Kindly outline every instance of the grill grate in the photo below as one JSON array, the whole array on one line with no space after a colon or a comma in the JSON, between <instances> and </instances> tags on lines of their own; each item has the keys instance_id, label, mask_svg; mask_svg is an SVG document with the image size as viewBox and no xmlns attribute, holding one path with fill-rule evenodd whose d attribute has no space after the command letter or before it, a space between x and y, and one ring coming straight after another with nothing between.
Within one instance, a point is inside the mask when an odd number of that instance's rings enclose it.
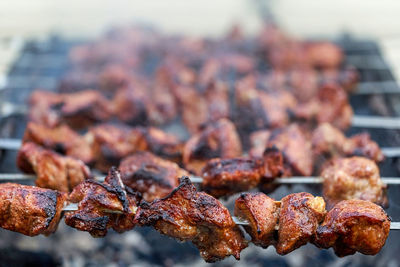
<instances>
[{"instance_id":1,"label":"grill grate","mask_svg":"<svg viewBox=\"0 0 400 267\"><path fill-rule=\"evenodd\" d=\"M104 239L93 239L86 233L78 232L65 226L62 222L58 231L53 235L47 238L39 237L27 237L0 229L0 250L7 248L11 245L20 250L47 252L61 258L64 264L79 265L94 265L115 263L125 265L132 263L139 265L172 265L177 263L188 264L205 265L198 255L198 250L188 243L182 244L161 235L149 228L140 228L121 235L112 232ZM48 90L55 90L59 80L68 67L67 55L70 48L80 42L63 39L57 36L53 36L47 40L26 42L19 57L9 72L7 88L0 92L1 99L17 104L24 104L32 91L36 88ZM376 257L368 257L359 254L342 259L338 259L331 251L327 251L315 249L312 245L308 245L284 257L277 256L273 248L265 250L253 246L243 251L242 260L238 263L232 259L224 260L220 265L228 265L269 264L275 266L316 266L330 264L334 264L338 266L348 265L357 266L400 265L399 244L400 231L394 231L390 234L387 244L381 252ZM364 68L361 72L361 81L386 81L393 80L392 72L382 57L380 47L372 40L355 40L348 35L344 35L336 41L345 49L347 55L357 56L357 60L363 61L362 55L375 56L374 65L379 64L379 69L370 69ZM400 96L377 95L352 95L350 101L357 114L374 115L388 115L399 116L395 107L400 105ZM26 122L22 116L16 115L0 120L0 137L22 138ZM395 130L374 129L369 131L373 139L377 141L381 146L400 146L400 132ZM393 185L388 191L390 202L390 208L386 211L392 216L394 221L400 221L400 194L396 194L399 188ZM15 163L16 152L10 151L1 151L0 172L5 173L18 172ZM307 191L314 194L320 194L320 187L316 185L307 186L295 185L290 188L282 186L271 195L278 199L290 192ZM382 176L399 176L400 167L397 161L388 159L380 167ZM231 197L226 204L231 207L235 197ZM358 129L351 129L347 132L351 134L361 131Z\"/></svg>"}]
</instances>

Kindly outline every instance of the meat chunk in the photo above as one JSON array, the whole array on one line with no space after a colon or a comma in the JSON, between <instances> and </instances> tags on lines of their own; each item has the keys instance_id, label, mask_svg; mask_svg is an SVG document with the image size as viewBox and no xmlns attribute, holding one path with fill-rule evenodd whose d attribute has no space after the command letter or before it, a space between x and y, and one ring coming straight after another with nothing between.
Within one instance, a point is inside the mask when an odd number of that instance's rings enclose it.
<instances>
[{"instance_id":1,"label":"meat chunk","mask_svg":"<svg viewBox=\"0 0 400 267\"><path fill-rule=\"evenodd\" d=\"M82 160L85 164L91 163L93 159L91 148L84 138L70 128L66 125L61 125L57 127L51 128L44 125L36 124L38 123L29 122L24 133L23 142L32 142L49 149L64 155L70 156L70 157Z\"/></svg>"},{"instance_id":2,"label":"meat chunk","mask_svg":"<svg viewBox=\"0 0 400 267\"><path fill-rule=\"evenodd\" d=\"M92 155L94 155L95 168L96 168L102 171L107 171L112 166L117 166L122 158L123 158L138 150L143 150L147 147L146 142L144 139L145 132L145 128L132 128L122 125L103 124L90 128L85 137L85 139L92 149Z\"/></svg>"},{"instance_id":3,"label":"meat chunk","mask_svg":"<svg viewBox=\"0 0 400 267\"><path fill-rule=\"evenodd\" d=\"M94 123L107 121L112 116L112 109L110 104L99 92L92 90L86 90L81 92L66 94L59 94L43 91L36 91L31 95L30 102L30 111L29 115L31 121L51 127L64 123L75 129L79 129L84 128Z\"/></svg>"},{"instance_id":4,"label":"meat chunk","mask_svg":"<svg viewBox=\"0 0 400 267\"><path fill-rule=\"evenodd\" d=\"M146 201L152 201L166 196L175 188L179 185L178 178L182 176L187 176L188 174L185 170L180 168L176 163L163 159L149 152L136 152L136 153L124 159L119 166L123 183L127 186L138 192L142 193L143 197Z\"/></svg>"},{"instance_id":5,"label":"meat chunk","mask_svg":"<svg viewBox=\"0 0 400 267\"><path fill-rule=\"evenodd\" d=\"M203 182L202 185L202 189L206 192L217 198L219 197L226 196L239 192L247 191L257 186L260 182L260 180L264 174L264 165L261 159L240 158L224 159L217 158L208 161L202 171Z\"/></svg>"},{"instance_id":6,"label":"meat chunk","mask_svg":"<svg viewBox=\"0 0 400 267\"><path fill-rule=\"evenodd\" d=\"M325 203L322 197L315 197L308 193L303 192L301 193L293 193L281 199L281 206L279 214L279 219L278 242L276 246L276 250L278 254L283 255L287 254L296 249L304 245L314 237L319 224L323 219L326 212L325 207Z\"/></svg>"},{"instance_id":7,"label":"meat chunk","mask_svg":"<svg viewBox=\"0 0 400 267\"><path fill-rule=\"evenodd\" d=\"M286 171L287 175L291 172L293 176L294 175L308 176L312 174L313 166L312 152L311 147L311 143L302 132L299 126L295 124L292 124L287 127L282 129L275 130L271 135L268 140L266 148L276 148L283 153L285 162L290 165L290 172Z\"/></svg>"},{"instance_id":8,"label":"meat chunk","mask_svg":"<svg viewBox=\"0 0 400 267\"><path fill-rule=\"evenodd\" d=\"M228 119L222 119L209 125L202 131L192 136L185 144L183 152L183 162L186 168L187 169L199 175L202 169L208 161L213 158L232 158L241 156L242 152L242 148L240 140L235 127Z\"/></svg>"},{"instance_id":9,"label":"meat chunk","mask_svg":"<svg viewBox=\"0 0 400 267\"><path fill-rule=\"evenodd\" d=\"M77 185L86 179L90 177L90 170L82 161L68 157L60 155L52 151L44 149L36 144L28 142L23 144L18 153L17 160L17 165L23 172L28 173L36 174L37 178L35 181L36 185L40 187L58 190L64 192L69 192Z\"/></svg>"},{"instance_id":10,"label":"meat chunk","mask_svg":"<svg viewBox=\"0 0 400 267\"><path fill-rule=\"evenodd\" d=\"M239 129L246 133L265 128L277 128L285 126L290 122L290 111L296 107L297 101L287 90L277 90L268 92L255 89L256 83L248 77L238 83L236 87L236 92L235 96L237 108L236 121Z\"/></svg>"},{"instance_id":11,"label":"meat chunk","mask_svg":"<svg viewBox=\"0 0 400 267\"><path fill-rule=\"evenodd\" d=\"M151 203L142 203L138 218L141 225L152 226L161 233L177 239L181 241L192 241L195 246L200 250L200 254L206 262L213 262L232 255L239 260L241 250L247 247L247 243L239 227L233 221L229 212L219 201L207 194L202 192L196 192L195 188L190 182L189 177L181 178L181 184L166 197L155 201Z\"/></svg>"},{"instance_id":12,"label":"meat chunk","mask_svg":"<svg viewBox=\"0 0 400 267\"><path fill-rule=\"evenodd\" d=\"M384 160L384 155L377 143L372 140L371 139L368 133L363 133L354 135L348 138L338 129L328 123L322 123L312 132L312 146L315 157L323 157L327 159L344 156L353 156L355 155L370 158L376 162L380 162Z\"/></svg>"},{"instance_id":13,"label":"meat chunk","mask_svg":"<svg viewBox=\"0 0 400 267\"><path fill-rule=\"evenodd\" d=\"M338 69L344 58L344 55L340 47L336 45L331 42L309 42L304 44L305 48L306 57L309 64L315 68L320 69Z\"/></svg>"},{"instance_id":14,"label":"meat chunk","mask_svg":"<svg viewBox=\"0 0 400 267\"><path fill-rule=\"evenodd\" d=\"M126 189L123 183L119 172L113 167L103 183L97 182L93 180L88 180L78 185L69 196L69 201L73 203L78 203L78 211L66 211L65 218L66 224L81 231L87 231L94 237L102 237L106 235L109 228L111 228L118 232L123 232L132 229L136 224L135 216L138 211L138 207L140 200L140 195L131 191Z\"/></svg>"},{"instance_id":15,"label":"meat chunk","mask_svg":"<svg viewBox=\"0 0 400 267\"><path fill-rule=\"evenodd\" d=\"M335 159L326 167L322 171L321 176L324 180L323 185L323 194L328 203L328 207L332 207L341 200L360 199L370 201L383 206L388 206L388 200L386 194L386 186L380 178L379 169L375 162L366 158L360 157L352 157L350 158L341 158Z\"/></svg>"},{"instance_id":16,"label":"meat chunk","mask_svg":"<svg viewBox=\"0 0 400 267\"><path fill-rule=\"evenodd\" d=\"M340 257L353 254L357 252L368 255L375 255L381 250L385 243L390 231L390 218L381 207L368 201L355 200L344 200L335 205L333 209L328 212L322 224L318 227L316 236L314 242L318 247L325 248L333 247L336 254Z\"/></svg>"},{"instance_id":17,"label":"meat chunk","mask_svg":"<svg viewBox=\"0 0 400 267\"><path fill-rule=\"evenodd\" d=\"M338 85L334 83L326 83L320 88L316 97L307 102L298 105L293 112L296 118L319 124L320 123L328 122L340 129L343 130L347 129L351 124L353 113L350 103L349 104L347 93Z\"/></svg>"},{"instance_id":18,"label":"meat chunk","mask_svg":"<svg viewBox=\"0 0 400 267\"><path fill-rule=\"evenodd\" d=\"M21 233L25 235L34 236L41 234L48 235L56 231L58 225L61 218L62 211L66 197L66 194L56 191L42 188L11 183L0 184L0 227L12 231Z\"/></svg>"},{"instance_id":19,"label":"meat chunk","mask_svg":"<svg viewBox=\"0 0 400 267\"><path fill-rule=\"evenodd\" d=\"M112 166L118 165L123 158L137 151L149 151L164 158L172 160L176 162L181 162L183 145L181 141L174 136L166 133L159 129L152 127L145 128L143 127L129 127L124 125L102 124L95 127L91 128L84 138L90 145L92 150L92 154L95 155L95 167L100 170L105 171Z\"/></svg>"},{"instance_id":20,"label":"meat chunk","mask_svg":"<svg viewBox=\"0 0 400 267\"><path fill-rule=\"evenodd\" d=\"M145 135L146 147L145 149L163 158L173 161L177 163L182 163L182 157L183 149L184 145L182 141L178 139L175 135L167 133L157 128L153 127L148 127L145 131Z\"/></svg>"},{"instance_id":21,"label":"meat chunk","mask_svg":"<svg viewBox=\"0 0 400 267\"><path fill-rule=\"evenodd\" d=\"M112 103L114 112L117 118L123 122L132 125L148 125L148 115L147 108L150 102L150 100L146 90L143 86L144 85L136 84L125 87L120 88L116 93L113 99Z\"/></svg>"},{"instance_id":22,"label":"meat chunk","mask_svg":"<svg viewBox=\"0 0 400 267\"><path fill-rule=\"evenodd\" d=\"M280 203L273 200L273 199L262 193L243 193L235 202L234 214L243 221L247 221L249 224L244 226L245 230L251 236L253 244L266 248L271 245L275 245L276 243L274 236L279 220L279 209Z\"/></svg>"},{"instance_id":23,"label":"meat chunk","mask_svg":"<svg viewBox=\"0 0 400 267\"><path fill-rule=\"evenodd\" d=\"M250 156L255 157L262 157L265 150L267 146L269 139L271 136L272 131L268 130L261 130L251 133L250 138L250 150L249 152Z\"/></svg>"}]
</instances>

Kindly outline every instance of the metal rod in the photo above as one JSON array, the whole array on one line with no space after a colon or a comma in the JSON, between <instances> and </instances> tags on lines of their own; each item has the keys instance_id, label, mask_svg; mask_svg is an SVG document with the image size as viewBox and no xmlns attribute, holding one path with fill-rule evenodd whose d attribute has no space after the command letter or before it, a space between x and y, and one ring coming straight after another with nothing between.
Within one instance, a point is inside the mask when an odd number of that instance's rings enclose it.
<instances>
[{"instance_id":1,"label":"metal rod","mask_svg":"<svg viewBox=\"0 0 400 267\"><path fill-rule=\"evenodd\" d=\"M371 116L358 115L354 115L352 119L352 127L371 128L396 129L400 129L400 118L393 117Z\"/></svg>"},{"instance_id":2,"label":"metal rod","mask_svg":"<svg viewBox=\"0 0 400 267\"><path fill-rule=\"evenodd\" d=\"M291 176L293 177L278 178L274 179L272 183L279 184L319 184L323 182L323 178L319 177L311 176ZM2 173L4 174L0 174L0 180L8 181L23 180L32 180L36 179L36 176L32 174L6 174ZM383 183L390 185L400 185L400 177L382 177L381 179ZM191 182L200 184L203 182L203 178L198 176L190 176ZM101 175L102 176L96 176L94 177L96 180L103 181L105 177Z\"/></svg>"},{"instance_id":3,"label":"metal rod","mask_svg":"<svg viewBox=\"0 0 400 267\"><path fill-rule=\"evenodd\" d=\"M363 82L358 84L357 87L357 91L353 93L359 95L380 94L396 94L400 93L400 88L399 84L395 81L378 81L376 82Z\"/></svg>"},{"instance_id":4,"label":"metal rod","mask_svg":"<svg viewBox=\"0 0 400 267\"><path fill-rule=\"evenodd\" d=\"M69 204L63 208L63 211L74 211L78 210L78 204L76 203L71 203ZM232 220L233 220L235 224L242 225L249 225L249 222L239 219L238 217L232 216ZM400 222L391 222L390 230L400 230ZM108 212L113 213L122 213L119 211L113 211L111 210Z\"/></svg>"}]
</instances>

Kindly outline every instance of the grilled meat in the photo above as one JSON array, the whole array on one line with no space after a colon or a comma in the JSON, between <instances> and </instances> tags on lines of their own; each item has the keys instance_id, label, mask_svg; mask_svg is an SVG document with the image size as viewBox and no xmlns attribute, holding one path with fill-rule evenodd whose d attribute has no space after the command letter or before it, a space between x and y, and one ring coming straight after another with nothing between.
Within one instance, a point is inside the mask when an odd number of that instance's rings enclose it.
<instances>
[{"instance_id":1,"label":"grilled meat","mask_svg":"<svg viewBox=\"0 0 400 267\"><path fill-rule=\"evenodd\" d=\"M66 197L66 194L56 191L42 188L11 183L0 184L0 227L9 230L31 236L35 236L41 234L48 235L56 231L58 225L60 220L62 211Z\"/></svg>"},{"instance_id":2,"label":"grilled meat","mask_svg":"<svg viewBox=\"0 0 400 267\"><path fill-rule=\"evenodd\" d=\"M377 143L372 140L371 139L368 133L363 133L354 135L348 138L338 129L328 123L323 123L314 130L312 134L312 147L315 157L322 157L328 159L343 156L351 156L355 155L370 158L376 162L380 162L384 160L384 156Z\"/></svg>"},{"instance_id":3,"label":"grilled meat","mask_svg":"<svg viewBox=\"0 0 400 267\"><path fill-rule=\"evenodd\" d=\"M245 133L246 133L265 128L277 128L282 127L288 124L290 120L290 111L295 108L297 102L293 96L293 95L286 91L282 90L277 90L270 92L262 91L256 89L257 84L252 77L247 77L237 83L235 94L235 99L237 108L236 123L239 129Z\"/></svg>"},{"instance_id":4,"label":"grilled meat","mask_svg":"<svg viewBox=\"0 0 400 267\"><path fill-rule=\"evenodd\" d=\"M51 127L64 123L75 129L81 129L98 122L104 122L111 118L112 112L111 105L99 92L92 90L86 90L81 92L66 94L58 94L45 91L36 91L31 95L30 102L30 111L29 116L31 121Z\"/></svg>"},{"instance_id":5,"label":"grilled meat","mask_svg":"<svg viewBox=\"0 0 400 267\"><path fill-rule=\"evenodd\" d=\"M302 132L299 126L295 124L292 124L285 128L276 130L272 132L268 140L267 144L265 148L275 148L283 153L285 163L290 164L290 170L285 171L286 174L308 176L312 174L313 166L311 144L306 137Z\"/></svg>"},{"instance_id":6,"label":"grilled meat","mask_svg":"<svg viewBox=\"0 0 400 267\"><path fill-rule=\"evenodd\" d=\"M202 171L203 182L202 185L202 189L213 196L219 198L217 197L225 196L239 192L247 191L255 187L259 184L261 179L264 174L264 165L261 159L240 158L224 159L217 158L208 161Z\"/></svg>"},{"instance_id":7,"label":"grilled meat","mask_svg":"<svg viewBox=\"0 0 400 267\"><path fill-rule=\"evenodd\" d=\"M132 128L122 125L103 124L90 128L85 137L85 139L92 149L92 154L94 157L95 167L100 170L107 171L111 166L118 165L121 159L138 150L145 150L147 146L145 139L144 141L145 129L143 128Z\"/></svg>"},{"instance_id":8,"label":"grilled meat","mask_svg":"<svg viewBox=\"0 0 400 267\"><path fill-rule=\"evenodd\" d=\"M183 150L183 162L186 169L199 175L202 169L206 164L207 161L213 158L232 158L241 156L242 152L242 148L240 140L235 127L228 119L221 119L216 122L210 124L200 132L192 136L186 143Z\"/></svg>"},{"instance_id":9,"label":"grilled meat","mask_svg":"<svg viewBox=\"0 0 400 267\"><path fill-rule=\"evenodd\" d=\"M322 197L315 197L308 193L301 192L303 193L293 193L281 199L281 206L279 214L279 219L278 242L276 246L276 250L278 254L285 255L309 242L315 235L318 226L325 216L325 203Z\"/></svg>"},{"instance_id":10,"label":"grilled meat","mask_svg":"<svg viewBox=\"0 0 400 267\"><path fill-rule=\"evenodd\" d=\"M92 180L88 180L78 185L69 196L69 201L73 203L78 203L78 211L66 211L65 218L66 224L81 231L87 231L94 237L102 237L106 235L109 228L111 228L118 232L123 232L132 229L136 224L135 216L138 210L138 205L140 201L140 195L126 189L123 183L119 172L113 167L103 183L97 182Z\"/></svg>"},{"instance_id":11,"label":"grilled meat","mask_svg":"<svg viewBox=\"0 0 400 267\"><path fill-rule=\"evenodd\" d=\"M77 185L86 179L90 177L90 170L82 161L68 157L60 155L52 151L43 148L33 143L28 142L23 144L18 153L17 160L17 165L24 173L34 173L38 176L35 181L36 185L40 187L58 190L64 192L69 192Z\"/></svg>"},{"instance_id":12,"label":"grilled meat","mask_svg":"<svg viewBox=\"0 0 400 267\"><path fill-rule=\"evenodd\" d=\"M357 252L368 255L375 255L382 249L388 236L390 229L390 218L380 206L365 200L343 200L334 206L334 208L328 212L322 224L318 227L314 242L318 247L325 248L333 247L336 254L340 257L353 254Z\"/></svg>"},{"instance_id":13,"label":"grilled meat","mask_svg":"<svg viewBox=\"0 0 400 267\"><path fill-rule=\"evenodd\" d=\"M298 105L293 112L295 117L298 119L303 120L317 124L328 122L340 129L344 130L348 128L351 124L353 113L350 103L349 104L347 93L338 85L334 83L325 83L319 90L317 95L309 101Z\"/></svg>"},{"instance_id":14,"label":"grilled meat","mask_svg":"<svg viewBox=\"0 0 400 267\"><path fill-rule=\"evenodd\" d=\"M275 245L276 241L274 237L276 227L278 226L279 218L279 208L280 204L262 193L242 193L235 203L234 215L243 221L246 221L250 224L244 226L245 230L251 236L253 244L266 248L271 245Z\"/></svg>"},{"instance_id":15,"label":"grilled meat","mask_svg":"<svg viewBox=\"0 0 400 267\"><path fill-rule=\"evenodd\" d=\"M116 93L112 101L113 107L114 112L116 117L123 122L132 125L148 125L148 114L147 109L151 101L150 100L147 92L143 85L139 84L136 84L125 87L120 88Z\"/></svg>"},{"instance_id":16,"label":"grilled meat","mask_svg":"<svg viewBox=\"0 0 400 267\"><path fill-rule=\"evenodd\" d=\"M32 142L51 150L70 157L82 160L85 164L91 163L93 160L92 152L90 147L83 137L81 136L66 125L61 125L57 127L51 128L45 126L37 123L29 122L26 127L23 139L23 143Z\"/></svg>"},{"instance_id":17,"label":"grilled meat","mask_svg":"<svg viewBox=\"0 0 400 267\"><path fill-rule=\"evenodd\" d=\"M190 182L189 177L181 178L181 184L166 197L155 201L151 203L142 203L138 216L140 225L152 226L161 233L182 241L191 241L200 251L201 256L208 262L212 262L223 259L228 256L233 255L236 259L240 259L240 251L246 247L247 243L239 227L235 225L228 211L219 201L207 194L202 192L196 192L195 188Z\"/></svg>"},{"instance_id":18,"label":"grilled meat","mask_svg":"<svg viewBox=\"0 0 400 267\"><path fill-rule=\"evenodd\" d=\"M166 196L175 188L179 185L178 178L182 176L187 176L188 174L185 170L181 169L176 163L163 159L149 152L136 152L136 153L124 159L119 166L123 183L134 190L142 193L144 199L149 202Z\"/></svg>"},{"instance_id":19,"label":"grilled meat","mask_svg":"<svg viewBox=\"0 0 400 267\"><path fill-rule=\"evenodd\" d=\"M332 207L337 203L342 200L358 199L370 201L383 206L388 206L388 200L386 196L386 186L380 178L379 169L375 162L366 158L360 157L352 157L350 158L341 158L335 159L323 169L321 176L324 180L323 185L323 194L328 203L328 207Z\"/></svg>"}]
</instances>

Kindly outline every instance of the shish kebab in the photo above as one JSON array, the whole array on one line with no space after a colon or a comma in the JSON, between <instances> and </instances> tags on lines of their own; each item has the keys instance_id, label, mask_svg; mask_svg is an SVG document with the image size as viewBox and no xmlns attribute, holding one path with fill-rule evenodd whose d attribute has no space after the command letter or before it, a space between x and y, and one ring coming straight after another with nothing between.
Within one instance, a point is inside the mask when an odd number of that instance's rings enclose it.
<instances>
[{"instance_id":1,"label":"shish kebab","mask_svg":"<svg viewBox=\"0 0 400 267\"><path fill-rule=\"evenodd\" d=\"M229 212L218 200L203 192L198 192L187 177L182 178L178 187L165 197L151 202L142 201L141 196L123 185L119 172L112 168L103 183L88 180L78 185L68 197L65 193L52 190L8 183L0 185L0 198L3 216L0 222L2 228L31 236L42 234L48 235L55 232L62 215L61 211L65 208L65 221L67 225L82 231L86 231L95 237L104 237L110 228L122 233L137 226L152 226L161 233L182 241L191 241L200 250L200 254L206 261L211 262L233 255L236 259L240 259L240 252L249 245L241 230L235 223ZM376 255L384 245L390 229L397 229L399 224L390 222L390 218L381 207L368 201L360 200L348 200L340 202L327 212L324 199L304 192L291 194L277 201L261 193L244 193L236 200L234 213L237 220L243 222L245 229L251 237L254 244L265 248L271 245L275 246L278 254L285 255L309 242L320 248L334 248L336 254L341 257L359 252L365 254ZM64 207L66 202L77 205Z\"/></svg>"},{"instance_id":2,"label":"shish kebab","mask_svg":"<svg viewBox=\"0 0 400 267\"><path fill-rule=\"evenodd\" d=\"M204 166L200 174L201 178L193 179L200 183L200 189L216 197L225 197L237 193L251 190L257 187L261 190L270 192L277 186L271 183L277 178L294 176L291 166L287 165L283 154L277 149L267 149L262 157L253 158L245 157L219 159L215 158L204 162ZM320 175L323 179L323 195L329 207L342 200L357 198L370 201L385 207L389 204L385 193L387 186L380 177L378 166L373 160L354 156L349 158L338 158L331 161L323 167ZM50 150L45 149L33 143L24 143L17 157L17 165L23 171L29 174L36 174L35 184L40 187L52 189L64 192L71 192L80 183L93 177L89 169L82 161L58 154ZM157 156L147 151L138 151L122 160L118 167L121 173L121 178L125 186L141 193L145 201L151 201L167 196L178 184L178 177L190 176L189 172L173 162ZM393 184L397 182L395 178L386 180ZM284 183L291 182L289 177Z\"/></svg>"}]
</instances>

